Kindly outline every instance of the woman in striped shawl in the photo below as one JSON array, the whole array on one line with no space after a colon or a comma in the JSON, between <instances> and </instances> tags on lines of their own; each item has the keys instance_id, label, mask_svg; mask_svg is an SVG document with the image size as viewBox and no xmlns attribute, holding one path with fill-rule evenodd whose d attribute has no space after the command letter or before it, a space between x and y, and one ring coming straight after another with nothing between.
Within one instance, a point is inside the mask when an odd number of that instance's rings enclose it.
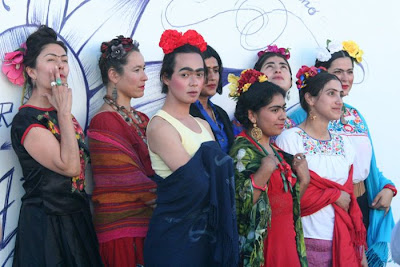
<instances>
[{"instance_id":1,"label":"woman in striped shawl","mask_svg":"<svg viewBox=\"0 0 400 267\"><path fill-rule=\"evenodd\" d=\"M154 191L156 186L148 177L153 175L146 143L146 128L149 119L146 115L133 109L130 105L131 99L143 96L145 83L148 79L144 71L145 67L144 59L138 48L138 43L129 38L120 36L108 42L103 42L101 48L102 53L99 62L103 82L108 92L104 97L104 103L91 121L88 132L93 174L95 185L93 193L94 215L94 222L100 245L100 252L105 266L135 266L143 264L143 245L155 201Z\"/></svg>"}]
</instances>

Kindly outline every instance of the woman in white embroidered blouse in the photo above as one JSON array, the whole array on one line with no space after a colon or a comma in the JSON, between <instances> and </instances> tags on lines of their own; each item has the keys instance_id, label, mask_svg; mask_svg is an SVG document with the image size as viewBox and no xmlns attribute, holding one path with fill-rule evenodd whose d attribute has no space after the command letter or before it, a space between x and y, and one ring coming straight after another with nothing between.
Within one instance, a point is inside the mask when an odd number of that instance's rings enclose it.
<instances>
[{"instance_id":1,"label":"woman in white embroidered blouse","mask_svg":"<svg viewBox=\"0 0 400 267\"><path fill-rule=\"evenodd\" d=\"M286 130L277 138L276 143L278 147L291 154L302 153L306 156L311 175L310 188L306 190L301 203L303 227L309 266L359 266L362 258L364 267L366 263L365 254L358 253L349 243L360 247L364 244L361 237L358 239L353 237L353 233L365 233L362 223L362 217L358 205L354 205L354 196L352 192L352 167L354 160L354 150L348 138L335 133L330 133L327 128L329 121L339 119L343 103L342 99L343 93L341 83L337 77L322 70L314 67L309 68L304 65L299 71L296 77L298 77L297 85L300 90L300 101L303 108L307 113L307 119L297 127ZM352 224L342 232L338 231L344 223L336 214L347 218ZM347 239L348 243L343 245L341 239Z\"/></svg>"}]
</instances>

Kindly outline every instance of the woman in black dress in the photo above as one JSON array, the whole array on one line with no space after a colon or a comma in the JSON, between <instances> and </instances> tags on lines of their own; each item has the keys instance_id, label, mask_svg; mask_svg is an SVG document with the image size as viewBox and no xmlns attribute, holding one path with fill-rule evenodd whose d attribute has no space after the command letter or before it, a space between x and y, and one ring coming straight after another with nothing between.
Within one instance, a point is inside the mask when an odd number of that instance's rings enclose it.
<instances>
[{"instance_id":1,"label":"woman in black dress","mask_svg":"<svg viewBox=\"0 0 400 267\"><path fill-rule=\"evenodd\" d=\"M23 171L25 195L23 196L16 238L13 266L103 266L98 250L98 244L91 217L87 196L84 189L85 185L85 166L88 159L88 155L82 129L77 121L71 114L72 94L67 82L67 78L69 71L67 49L63 42L57 40L57 36L54 30L42 25L38 30L29 36L26 43L27 49L24 58L26 84L29 91L30 98L20 109L13 120L11 132L12 145L19 159Z\"/></svg>"}]
</instances>

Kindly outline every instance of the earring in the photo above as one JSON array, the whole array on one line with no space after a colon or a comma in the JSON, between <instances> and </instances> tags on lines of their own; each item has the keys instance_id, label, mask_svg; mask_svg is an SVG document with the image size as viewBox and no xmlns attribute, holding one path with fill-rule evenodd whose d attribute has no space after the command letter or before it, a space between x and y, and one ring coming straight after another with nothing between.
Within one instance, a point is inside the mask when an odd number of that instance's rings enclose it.
<instances>
[{"instance_id":1,"label":"earring","mask_svg":"<svg viewBox=\"0 0 400 267\"><path fill-rule=\"evenodd\" d=\"M114 101L115 102L116 102L118 94L117 93L117 89L118 88L114 87L112 93L112 97Z\"/></svg>"},{"instance_id":2,"label":"earring","mask_svg":"<svg viewBox=\"0 0 400 267\"><path fill-rule=\"evenodd\" d=\"M253 138L257 141L259 141L261 139L262 135L262 130L258 127L256 123L253 123L253 128L252 128L250 133Z\"/></svg>"},{"instance_id":3,"label":"earring","mask_svg":"<svg viewBox=\"0 0 400 267\"><path fill-rule=\"evenodd\" d=\"M310 119L314 121L317 117L318 116L314 115L312 111L310 111L309 114Z\"/></svg>"},{"instance_id":4,"label":"earring","mask_svg":"<svg viewBox=\"0 0 400 267\"><path fill-rule=\"evenodd\" d=\"M291 93L290 88L286 95L287 100L289 101L290 99L290 91Z\"/></svg>"}]
</instances>

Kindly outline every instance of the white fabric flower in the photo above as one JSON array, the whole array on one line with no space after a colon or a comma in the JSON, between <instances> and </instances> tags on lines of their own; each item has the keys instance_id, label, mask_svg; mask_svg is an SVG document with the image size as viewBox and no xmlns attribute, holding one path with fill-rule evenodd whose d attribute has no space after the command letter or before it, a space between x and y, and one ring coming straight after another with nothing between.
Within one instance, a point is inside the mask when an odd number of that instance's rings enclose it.
<instances>
[{"instance_id":1,"label":"white fabric flower","mask_svg":"<svg viewBox=\"0 0 400 267\"><path fill-rule=\"evenodd\" d=\"M245 149L240 149L238 152L236 157L237 159L236 169L240 172L244 171L245 169L245 167L241 160L245 155L246 153Z\"/></svg>"},{"instance_id":2,"label":"white fabric flower","mask_svg":"<svg viewBox=\"0 0 400 267\"><path fill-rule=\"evenodd\" d=\"M324 62L328 61L331 57L331 53L325 48L318 48L317 50L317 54L316 58L319 60L317 61Z\"/></svg>"},{"instance_id":3,"label":"white fabric flower","mask_svg":"<svg viewBox=\"0 0 400 267\"><path fill-rule=\"evenodd\" d=\"M327 48L331 54L332 54L339 51L343 49L343 47L341 43L336 41L333 41L329 42L329 43Z\"/></svg>"}]
</instances>

